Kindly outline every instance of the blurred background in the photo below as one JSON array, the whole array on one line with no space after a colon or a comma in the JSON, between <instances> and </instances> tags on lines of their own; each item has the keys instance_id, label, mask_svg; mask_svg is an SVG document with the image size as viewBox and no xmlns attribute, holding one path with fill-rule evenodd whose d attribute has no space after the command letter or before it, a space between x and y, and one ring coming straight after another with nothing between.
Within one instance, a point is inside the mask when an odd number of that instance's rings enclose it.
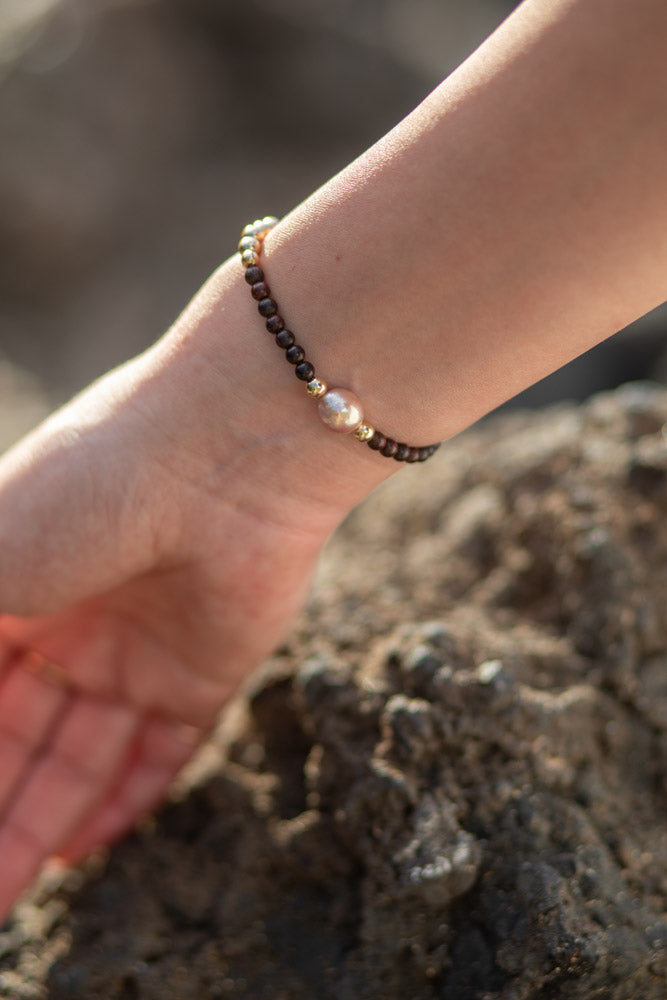
<instances>
[{"instance_id":1,"label":"blurred background","mask_svg":"<svg viewBox=\"0 0 667 1000\"><path fill-rule=\"evenodd\" d=\"M0 446L4 446L52 407L99 374L150 344L171 322L205 278L234 249L237 232L246 220L268 213L283 214L395 124L495 28L516 4L507 0L0 0ZM629 379L652 378L667 382L666 311L665 306L521 396L511 405L538 406L560 398L579 398Z\"/></svg>"}]
</instances>

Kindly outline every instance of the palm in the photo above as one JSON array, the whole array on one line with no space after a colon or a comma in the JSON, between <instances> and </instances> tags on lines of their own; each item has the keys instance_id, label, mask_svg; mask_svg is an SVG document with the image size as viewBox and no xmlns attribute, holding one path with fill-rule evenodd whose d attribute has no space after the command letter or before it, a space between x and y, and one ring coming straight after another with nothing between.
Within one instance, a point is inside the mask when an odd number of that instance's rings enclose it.
<instances>
[{"instance_id":1,"label":"palm","mask_svg":"<svg viewBox=\"0 0 667 1000\"><path fill-rule=\"evenodd\" d=\"M272 524L224 502L224 490L216 495L179 487L179 514L194 526L190 533L170 531L164 484L172 473L163 470L149 477L152 487L140 500L154 512L150 518L135 517L128 529L126 506L109 507L110 490L102 482L96 492L106 498L103 512L73 511L78 534L69 550L77 568L70 574L61 560L64 593L45 596L49 612L0 616L0 919L50 854L75 859L123 832L158 802L171 779L208 732L220 708L248 670L273 648L302 601L323 536ZM77 499L77 452L45 500L41 499L39 478L50 474L39 462L27 481L35 496L33 522L43 529L54 512ZM129 544L105 547L104 538L122 534ZM89 520L104 517L105 536L89 528ZM57 579L53 554L45 571ZM16 550L29 551L27 542L19 538ZM2 493L11 502L12 480ZM133 460L147 461L136 447Z\"/></svg>"}]
</instances>

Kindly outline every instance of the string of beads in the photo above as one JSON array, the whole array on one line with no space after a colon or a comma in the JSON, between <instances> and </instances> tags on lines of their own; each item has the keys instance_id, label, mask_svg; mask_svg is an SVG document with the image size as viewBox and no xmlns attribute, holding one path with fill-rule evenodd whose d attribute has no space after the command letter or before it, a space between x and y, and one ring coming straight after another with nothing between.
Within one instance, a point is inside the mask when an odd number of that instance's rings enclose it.
<instances>
[{"instance_id":1,"label":"string of beads","mask_svg":"<svg viewBox=\"0 0 667 1000\"><path fill-rule=\"evenodd\" d=\"M423 462L435 452L440 443L418 447L399 442L382 433L364 419L362 404L356 395L348 389L338 388L330 389L325 381L317 376L313 365L307 360L304 348L295 342L294 334L287 329L272 295L259 261L265 236L279 221L276 217L269 216L248 225L243 229L238 247L247 282L269 333L273 335L277 346L284 350L286 359L294 368L296 377L306 383L306 392L318 402L319 416L328 427L337 432L353 434L355 438L382 456L406 463Z\"/></svg>"}]
</instances>

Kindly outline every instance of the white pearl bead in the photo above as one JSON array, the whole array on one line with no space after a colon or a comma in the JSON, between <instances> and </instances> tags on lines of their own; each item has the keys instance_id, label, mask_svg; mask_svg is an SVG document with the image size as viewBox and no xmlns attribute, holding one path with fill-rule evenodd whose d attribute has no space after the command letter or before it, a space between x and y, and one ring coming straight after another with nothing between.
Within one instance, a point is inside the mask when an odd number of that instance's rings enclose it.
<instances>
[{"instance_id":1,"label":"white pearl bead","mask_svg":"<svg viewBox=\"0 0 667 1000\"><path fill-rule=\"evenodd\" d=\"M345 433L353 432L361 423L363 419L363 413L360 401L354 393L346 389L331 389L319 400L318 409L320 417L325 424L334 431Z\"/></svg>"}]
</instances>

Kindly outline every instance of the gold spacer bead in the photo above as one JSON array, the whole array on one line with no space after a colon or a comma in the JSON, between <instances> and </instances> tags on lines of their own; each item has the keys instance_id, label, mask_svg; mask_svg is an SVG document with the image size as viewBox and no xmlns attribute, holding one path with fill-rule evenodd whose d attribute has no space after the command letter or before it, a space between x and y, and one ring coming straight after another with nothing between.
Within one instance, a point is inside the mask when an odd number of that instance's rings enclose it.
<instances>
[{"instance_id":1,"label":"gold spacer bead","mask_svg":"<svg viewBox=\"0 0 667 1000\"><path fill-rule=\"evenodd\" d=\"M253 235L261 242L264 238L264 237L269 230L261 219L256 219L252 224Z\"/></svg>"},{"instance_id":2,"label":"gold spacer bead","mask_svg":"<svg viewBox=\"0 0 667 1000\"><path fill-rule=\"evenodd\" d=\"M254 236L243 236L238 244L238 250L242 252L247 249L253 250L257 253L259 253L261 249L261 242Z\"/></svg>"},{"instance_id":3,"label":"gold spacer bead","mask_svg":"<svg viewBox=\"0 0 667 1000\"><path fill-rule=\"evenodd\" d=\"M263 240L270 231L279 222L278 218L271 216L265 216L258 225L261 227L256 230L258 239Z\"/></svg>"},{"instance_id":4,"label":"gold spacer bead","mask_svg":"<svg viewBox=\"0 0 667 1000\"><path fill-rule=\"evenodd\" d=\"M271 216L267 216L262 219L257 219L243 229L243 236L253 236L261 242L268 233L279 221L278 217Z\"/></svg>"},{"instance_id":5,"label":"gold spacer bead","mask_svg":"<svg viewBox=\"0 0 667 1000\"><path fill-rule=\"evenodd\" d=\"M355 437L360 441L364 442L368 441L373 437L375 430L372 425L363 422L354 432Z\"/></svg>"},{"instance_id":6,"label":"gold spacer bead","mask_svg":"<svg viewBox=\"0 0 667 1000\"><path fill-rule=\"evenodd\" d=\"M324 395L328 390L327 384L322 380L318 378L314 378L306 384L306 390L311 397L318 398Z\"/></svg>"},{"instance_id":7,"label":"gold spacer bead","mask_svg":"<svg viewBox=\"0 0 667 1000\"><path fill-rule=\"evenodd\" d=\"M247 249L241 252L241 259L243 266L247 268L250 266L257 265L259 259L257 253L253 250Z\"/></svg>"}]
</instances>

